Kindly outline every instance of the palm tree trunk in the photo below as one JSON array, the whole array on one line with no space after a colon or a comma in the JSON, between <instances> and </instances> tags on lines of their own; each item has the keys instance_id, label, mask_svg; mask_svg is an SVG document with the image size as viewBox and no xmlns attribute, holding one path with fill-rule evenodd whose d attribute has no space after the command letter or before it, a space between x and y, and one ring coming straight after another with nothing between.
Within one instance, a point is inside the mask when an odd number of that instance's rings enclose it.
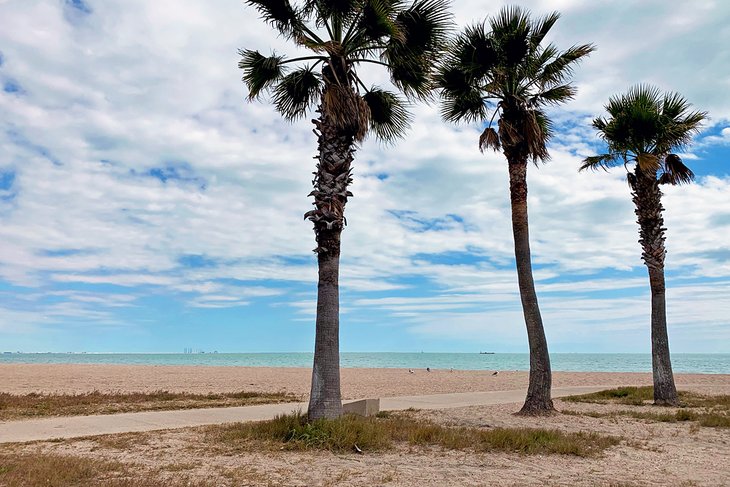
<instances>
[{"instance_id":1,"label":"palm tree trunk","mask_svg":"<svg viewBox=\"0 0 730 487\"><path fill-rule=\"evenodd\" d=\"M335 418L342 415L339 358L339 290L338 286L339 274L340 242L341 229L335 230L320 230L318 237L318 246L328 250L318 252L318 289L315 346L310 400L307 417L311 420L322 418Z\"/></svg>"},{"instance_id":2,"label":"palm tree trunk","mask_svg":"<svg viewBox=\"0 0 730 487\"><path fill-rule=\"evenodd\" d=\"M642 247L642 259L647 266L651 291L651 327L652 363L654 390L654 403L658 405L678 405L678 398L671 365L666 316L664 261L666 253L662 211L661 192L655 174L645 174L637 167L633 187L633 200L636 206L635 210L640 228L640 243Z\"/></svg>"},{"instance_id":3,"label":"palm tree trunk","mask_svg":"<svg viewBox=\"0 0 730 487\"><path fill-rule=\"evenodd\" d=\"M320 107L320 118L313 121L318 138L319 160L313 183L314 189L310 195L314 196L315 209L304 215L313 222L317 244L318 264L319 272L315 345L311 390L308 414L310 420L322 418L335 418L342 415L339 352L339 268L341 233L345 223L344 211L349 193L347 189L350 183L351 166L355 150L352 136L339 133L330 116Z\"/></svg>"},{"instance_id":4,"label":"palm tree trunk","mask_svg":"<svg viewBox=\"0 0 730 487\"><path fill-rule=\"evenodd\" d=\"M519 414L528 415L548 414L554 410L551 398L551 370L548 349L532 274L527 204L527 161L509 162L510 189L513 235L519 288L527 331L530 354L530 364L529 383L526 400Z\"/></svg>"}]
</instances>

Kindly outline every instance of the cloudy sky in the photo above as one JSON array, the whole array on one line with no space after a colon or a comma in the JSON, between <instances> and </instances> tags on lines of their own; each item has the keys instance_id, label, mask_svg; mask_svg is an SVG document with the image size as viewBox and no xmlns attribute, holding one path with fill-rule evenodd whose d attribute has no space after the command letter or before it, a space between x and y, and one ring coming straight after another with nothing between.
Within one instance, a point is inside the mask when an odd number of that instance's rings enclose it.
<instances>
[{"instance_id":1,"label":"cloudy sky","mask_svg":"<svg viewBox=\"0 0 730 487\"><path fill-rule=\"evenodd\" d=\"M308 119L292 124L282 121L267 99L249 104L237 64L239 47L295 53L240 0L0 0L0 350L177 352L186 347L224 351L311 351L313 344L316 279L313 232L302 216L308 209L315 142ZM730 352L730 31L730 4L722 0L651 0L631 1L538 0L522 2L537 15L558 9L563 15L549 39L561 47L593 41L599 49L576 70L577 99L551 113L558 126L549 164L529 169L531 236L537 288L551 350L558 352L647 352L649 348L649 293L631 200L623 171L577 173L580 160L602 148L589 124L609 97L641 81L684 94L698 109L709 111L711 119L684 158L699 176L694 185L666 189L668 315L671 346L675 352ZM437 106L416 106L414 126L405 140L390 148L368 139L357 153L341 266L342 348L346 351L527 351L513 259L506 164L502 155L478 152L478 125L448 126L440 121ZM498 11L501 1L453 0L457 23L464 25ZM360 72L369 82L384 83L386 75L376 70Z\"/></svg>"}]
</instances>

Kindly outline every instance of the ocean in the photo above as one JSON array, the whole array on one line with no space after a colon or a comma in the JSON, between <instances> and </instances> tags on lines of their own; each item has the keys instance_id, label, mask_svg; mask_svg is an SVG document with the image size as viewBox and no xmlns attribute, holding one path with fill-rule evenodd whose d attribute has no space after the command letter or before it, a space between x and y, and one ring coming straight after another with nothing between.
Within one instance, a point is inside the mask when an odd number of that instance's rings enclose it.
<instances>
[{"instance_id":1,"label":"ocean","mask_svg":"<svg viewBox=\"0 0 730 487\"><path fill-rule=\"evenodd\" d=\"M182 365L217 366L280 367L312 367L313 353L194 353L190 354L164 353L138 353L132 354L114 353L0 353L0 363L72 364ZM525 353L497 353L491 354L469 353L406 353L386 352L366 353L344 352L341 356L341 366L348 368L395 368L475 370L529 370L529 356ZM552 353L551 358L552 370L557 371L616 372L651 372L650 354L570 353ZM672 355L673 371L679 373L699 373L730 374L730 354L677 354Z\"/></svg>"}]
</instances>

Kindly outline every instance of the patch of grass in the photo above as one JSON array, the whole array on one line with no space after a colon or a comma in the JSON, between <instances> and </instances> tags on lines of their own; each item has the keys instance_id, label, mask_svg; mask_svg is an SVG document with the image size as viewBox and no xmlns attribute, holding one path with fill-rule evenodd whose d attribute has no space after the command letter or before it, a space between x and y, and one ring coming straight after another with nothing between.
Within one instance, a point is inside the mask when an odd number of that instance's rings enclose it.
<instances>
[{"instance_id":1,"label":"patch of grass","mask_svg":"<svg viewBox=\"0 0 730 487\"><path fill-rule=\"evenodd\" d=\"M726 428L730 428L730 416L716 413L707 413L699 415L699 422L700 426L711 427Z\"/></svg>"},{"instance_id":2,"label":"patch of grass","mask_svg":"<svg viewBox=\"0 0 730 487\"><path fill-rule=\"evenodd\" d=\"M637 387L628 386L605 390L587 394L568 396L561 398L563 401L594 403L615 403L635 405L642 405L647 401L653 401L653 387L649 386L643 387Z\"/></svg>"},{"instance_id":3,"label":"patch of grass","mask_svg":"<svg viewBox=\"0 0 730 487\"><path fill-rule=\"evenodd\" d=\"M347 414L335 420L319 420L308 423L305 415L297 413L289 415L281 415L272 420L253 423L238 423L227 425L207 427L206 433L210 440L245 449L254 445L267 444L271 447L295 450L321 449L335 451L352 451L355 445L362 449L371 450L387 449L391 446L390 437L383 422Z\"/></svg>"},{"instance_id":4,"label":"patch of grass","mask_svg":"<svg viewBox=\"0 0 730 487\"><path fill-rule=\"evenodd\" d=\"M120 463L86 459L76 457L40 454L24 454L20 455L0 455L0 484L4 486L15 487L34 485L61 486L87 483L95 479L104 478L120 472L122 468Z\"/></svg>"},{"instance_id":5,"label":"patch of grass","mask_svg":"<svg viewBox=\"0 0 730 487\"><path fill-rule=\"evenodd\" d=\"M560 398L565 401L591 403L610 404L643 405L649 402L653 401L653 386L636 387L630 386L616 388L605 390L587 394L568 396ZM698 394L686 391L678 391L681 407L716 409L730 411L730 395L716 395L710 396Z\"/></svg>"},{"instance_id":6,"label":"patch of grass","mask_svg":"<svg viewBox=\"0 0 730 487\"><path fill-rule=\"evenodd\" d=\"M567 433L556 430L521 428L499 428L487 430L462 427L455 428L441 426L429 421L413 419L406 415L392 414L385 417L374 417L366 418L349 415L333 420L318 420L308 424L303 414L279 416L271 421L207 427L206 438L210 443L244 450L261 449L261 448L297 450L321 449L339 452L354 451L355 445L363 451L375 451L392 449L396 443L405 443L416 446L437 446L445 449L516 452L526 454L561 454L583 456L590 456L619 443L619 439L591 433Z\"/></svg>"},{"instance_id":7,"label":"patch of grass","mask_svg":"<svg viewBox=\"0 0 730 487\"><path fill-rule=\"evenodd\" d=\"M593 418L627 416L639 419L658 422L675 422L692 421L706 427L730 428L730 395L718 395L708 396L685 391L678 391L681 409L671 412L637 411L616 411L608 413L590 412L581 412L565 410L561 412L567 414L594 417ZM653 401L653 387L647 386L645 387L623 387L601 391L595 393L564 397L564 401L609 404L645 405L647 401Z\"/></svg>"},{"instance_id":8,"label":"patch of grass","mask_svg":"<svg viewBox=\"0 0 730 487\"><path fill-rule=\"evenodd\" d=\"M630 417L637 419L655 422L664 422L671 423L691 421L698 422L700 426L726 428L730 427L730 416L719 412L709 412L695 411L687 409L680 409L674 412L664 412L621 410L602 413L594 411L586 411L562 410L560 413L577 416L586 416L596 418L605 418Z\"/></svg>"},{"instance_id":9,"label":"patch of grass","mask_svg":"<svg viewBox=\"0 0 730 487\"><path fill-rule=\"evenodd\" d=\"M179 476L160 478L152 472L142 470L139 465L89 458L65 455L34 453L0 454L0 484L4 487L29 487L33 486L56 487L76 486L139 487L158 487L162 485L169 487L179 487L192 485L212 487L214 484Z\"/></svg>"},{"instance_id":10,"label":"patch of grass","mask_svg":"<svg viewBox=\"0 0 730 487\"><path fill-rule=\"evenodd\" d=\"M96 391L90 393L74 394L42 394L34 393L23 395L14 395L0 392L0 420L7 420L34 417L104 414L127 412L200 408L205 407L227 407L269 403L290 402L300 400L296 395L285 393L262 393L242 391L233 393L205 394L177 393L166 391L127 393L104 393Z\"/></svg>"}]
</instances>

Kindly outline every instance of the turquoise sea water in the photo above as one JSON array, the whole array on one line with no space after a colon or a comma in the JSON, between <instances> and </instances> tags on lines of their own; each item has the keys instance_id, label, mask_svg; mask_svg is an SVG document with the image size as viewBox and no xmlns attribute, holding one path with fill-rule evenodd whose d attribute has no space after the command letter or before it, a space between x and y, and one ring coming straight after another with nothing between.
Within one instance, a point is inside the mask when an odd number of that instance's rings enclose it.
<instances>
[{"instance_id":1,"label":"turquoise sea water","mask_svg":"<svg viewBox=\"0 0 730 487\"><path fill-rule=\"evenodd\" d=\"M35 354L14 353L0 355L0 363L41 363L175 365L238 366L261 367L312 367L312 353L209 353L187 354L119 354L39 353ZM481 354L477 353L397 353L393 352L361 353L341 353L341 367L376 368L420 368L470 370L529 370L529 354L511 353ZM552 353L551 358L553 371L641 372L651 372L651 358L649 354L622 354ZM673 371L683 373L713 373L730 374L730 354L672 354Z\"/></svg>"}]
</instances>

